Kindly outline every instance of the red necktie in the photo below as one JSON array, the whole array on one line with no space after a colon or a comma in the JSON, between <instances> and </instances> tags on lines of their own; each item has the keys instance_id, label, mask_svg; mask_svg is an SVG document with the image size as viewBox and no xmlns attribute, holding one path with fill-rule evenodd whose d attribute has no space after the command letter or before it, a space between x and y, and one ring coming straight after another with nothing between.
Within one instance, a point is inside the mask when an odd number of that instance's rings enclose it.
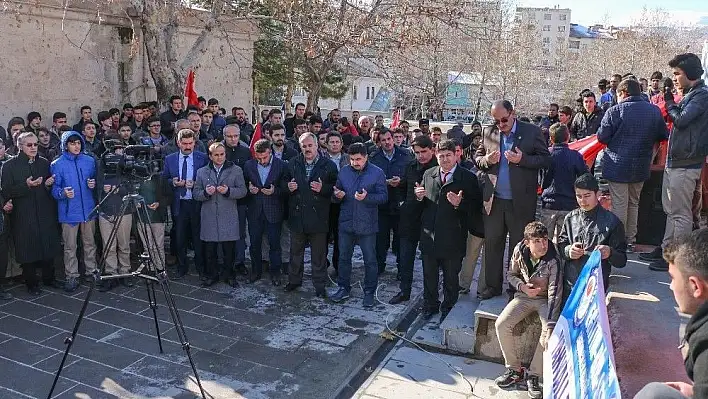
<instances>
[{"instance_id":1,"label":"red necktie","mask_svg":"<svg viewBox=\"0 0 708 399\"><path fill-rule=\"evenodd\" d=\"M443 186L445 183L446 185L447 180L447 176L451 173L449 172L443 172L442 181Z\"/></svg>"}]
</instances>

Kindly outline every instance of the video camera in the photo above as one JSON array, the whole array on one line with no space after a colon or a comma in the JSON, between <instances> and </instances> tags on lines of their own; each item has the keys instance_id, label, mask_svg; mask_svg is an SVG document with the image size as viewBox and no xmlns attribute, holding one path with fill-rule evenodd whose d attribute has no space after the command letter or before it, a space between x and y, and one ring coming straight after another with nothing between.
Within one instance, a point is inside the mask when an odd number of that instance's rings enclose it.
<instances>
[{"instance_id":1,"label":"video camera","mask_svg":"<svg viewBox=\"0 0 708 399\"><path fill-rule=\"evenodd\" d=\"M161 172L162 166L162 160L156 156L152 146L144 145L129 145L125 146L120 140L105 140L104 143L107 149L101 158L105 175L138 180L145 180L149 179L154 175Z\"/></svg>"}]
</instances>

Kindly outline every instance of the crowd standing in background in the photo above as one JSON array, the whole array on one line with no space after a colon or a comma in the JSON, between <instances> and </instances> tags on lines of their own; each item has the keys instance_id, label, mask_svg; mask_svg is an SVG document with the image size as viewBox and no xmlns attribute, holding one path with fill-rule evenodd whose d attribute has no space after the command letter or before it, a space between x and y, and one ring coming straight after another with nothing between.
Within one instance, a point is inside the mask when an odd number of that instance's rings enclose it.
<instances>
[{"instance_id":1,"label":"crowd standing in background","mask_svg":"<svg viewBox=\"0 0 708 399\"><path fill-rule=\"evenodd\" d=\"M179 280L194 270L205 288L223 282L238 290L240 282L256 283L267 269L272 286L279 287L287 274L284 290L290 293L303 285L305 250L309 247L315 296L339 303L350 298L353 247L360 246L364 262L363 307L374 307L379 274L387 272L387 254L394 254L400 291L388 301L396 305L410 300L414 262L420 249L424 290L423 317L445 319L460 295L469 293L477 263L481 263L477 296L484 300L506 293L511 300L495 324L508 370L495 381L503 388L526 380L530 397L541 397L542 353L559 312L591 252L600 251L605 290L612 267L624 267L636 241L640 194L658 157L665 156L662 205L667 217L663 246L640 256L651 261L651 270L669 270L661 251L694 228L708 151L708 94L699 57L682 53L669 62L672 80L655 71L644 85L632 73L614 75L598 82L599 93L583 89L573 107L550 104L547 115L532 122L518 115L512 103L502 99L491 104L492 125L485 126L474 120L468 135L459 124L446 132L422 118L414 131L405 119L392 129L385 126L383 116L370 117L354 111L349 119L337 108L324 117L306 110L305 104L296 104L292 115L277 109L261 112L257 121L249 121L244 108L235 106L228 115L217 99L199 99L199 105L185 107L181 96L173 95L163 113L153 101L97 112L83 105L72 127L65 112L55 112L48 124L37 111L11 119L0 133L2 232L0 236L0 277L5 277L9 259L22 265L22 279L32 295L40 295L43 287L73 292L96 275L100 254L107 254L103 274L124 274L136 267L135 256L146 248L159 255L153 262ZM148 146L162 167L139 185L150 219L149 234L136 230L131 209L119 219L123 196L130 192L121 176L106 168L105 156L119 156L130 145ZM544 329L530 369L524 371L514 353L513 326L532 313L538 314ZM594 135L606 148L591 165L567 143ZM590 172L600 170L612 200L608 211L600 202L600 184ZM101 280L100 291L109 291L119 284L131 286L135 283L129 278ZM57 281L53 261L63 251L63 281ZM338 287L327 293L328 273ZM0 288L0 300L13 298ZM674 246L670 260L682 256ZM138 245L131 253L131 235ZM117 239L108 242L112 229Z\"/></svg>"}]
</instances>

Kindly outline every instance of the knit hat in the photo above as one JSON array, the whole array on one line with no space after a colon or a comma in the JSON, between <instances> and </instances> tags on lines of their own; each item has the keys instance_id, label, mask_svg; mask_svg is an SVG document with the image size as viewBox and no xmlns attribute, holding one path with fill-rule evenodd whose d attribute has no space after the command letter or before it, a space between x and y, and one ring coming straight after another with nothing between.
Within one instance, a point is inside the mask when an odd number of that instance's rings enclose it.
<instances>
[{"instance_id":1,"label":"knit hat","mask_svg":"<svg viewBox=\"0 0 708 399\"><path fill-rule=\"evenodd\" d=\"M39 112L33 111L27 115L27 122L28 124L34 120L36 118L40 118L41 120L41 115Z\"/></svg>"}]
</instances>

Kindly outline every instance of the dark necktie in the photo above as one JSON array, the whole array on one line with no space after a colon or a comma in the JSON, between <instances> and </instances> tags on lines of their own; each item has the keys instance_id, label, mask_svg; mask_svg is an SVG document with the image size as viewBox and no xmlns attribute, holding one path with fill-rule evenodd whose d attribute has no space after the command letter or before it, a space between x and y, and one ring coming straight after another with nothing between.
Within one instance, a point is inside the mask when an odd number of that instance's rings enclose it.
<instances>
[{"instance_id":1,"label":"dark necktie","mask_svg":"<svg viewBox=\"0 0 708 399\"><path fill-rule=\"evenodd\" d=\"M442 183L443 185L446 184L448 175L451 173L449 172L443 172L442 179Z\"/></svg>"},{"instance_id":2,"label":"dark necktie","mask_svg":"<svg viewBox=\"0 0 708 399\"><path fill-rule=\"evenodd\" d=\"M187 177L187 162L188 156L184 155L181 171L181 180L188 180ZM187 191L186 187L183 187L181 196L185 196Z\"/></svg>"}]
</instances>

